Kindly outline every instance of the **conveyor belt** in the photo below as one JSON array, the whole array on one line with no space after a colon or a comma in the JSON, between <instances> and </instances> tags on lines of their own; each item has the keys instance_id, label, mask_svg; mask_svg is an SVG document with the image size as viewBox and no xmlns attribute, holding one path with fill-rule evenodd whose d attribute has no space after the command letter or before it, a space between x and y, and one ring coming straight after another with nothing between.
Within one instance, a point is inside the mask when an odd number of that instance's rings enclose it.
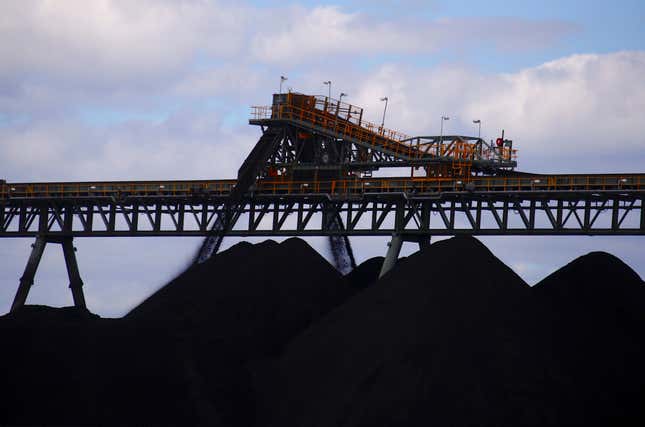
<instances>
[{"instance_id":1,"label":"conveyor belt","mask_svg":"<svg viewBox=\"0 0 645 427\"><path fill-rule=\"evenodd\" d=\"M510 146L493 146L478 138L449 135L426 137L410 137L400 132L379 126L364 120L362 108L325 97L289 93L280 95L274 95L274 104L270 106L257 106L253 108L250 124L271 127L275 125L285 125L297 128L307 132L323 135L329 138L350 142L367 150L374 150L397 159L411 165L463 162L477 170L499 170L516 167L516 151Z\"/></svg>"},{"instance_id":2,"label":"conveyor belt","mask_svg":"<svg viewBox=\"0 0 645 427\"><path fill-rule=\"evenodd\" d=\"M645 174L563 174L549 175L527 174L519 176L492 177L488 176L472 177L468 181L451 178L411 178L407 177L361 178L320 181L290 181L279 179L265 179L258 182L252 190L253 195L333 194L339 195L350 194L399 192L419 194L461 191L488 192L513 191L600 191L645 190ZM33 198L114 197L119 198L131 196L199 196L203 195L220 196L228 196L238 181L230 179L226 180L207 180L71 182L0 183L0 199Z\"/></svg>"}]
</instances>

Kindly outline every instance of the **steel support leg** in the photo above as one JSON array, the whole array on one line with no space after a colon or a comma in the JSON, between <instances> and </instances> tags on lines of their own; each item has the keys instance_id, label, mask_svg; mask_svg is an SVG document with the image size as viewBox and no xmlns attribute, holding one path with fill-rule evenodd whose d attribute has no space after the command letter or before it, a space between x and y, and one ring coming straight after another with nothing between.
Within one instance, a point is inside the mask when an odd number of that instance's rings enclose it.
<instances>
[{"instance_id":1,"label":"steel support leg","mask_svg":"<svg viewBox=\"0 0 645 427\"><path fill-rule=\"evenodd\" d=\"M403 240L402 236L399 234L393 234L391 242L388 243L388 250L381 269L379 276L381 278L394 267L399 256L400 251L402 246Z\"/></svg>"},{"instance_id":2,"label":"steel support leg","mask_svg":"<svg viewBox=\"0 0 645 427\"><path fill-rule=\"evenodd\" d=\"M420 250L424 250L428 248L431 244L431 236L428 236L422 235L418 237L418 242L419 248Z\"/></svg>"},{"instance_id":3,"label":"steel support leg","mask_svg":"<svg viewBox=\"0 0 645 427\"><path fill-rule=\"evenodd\" d=\"M83 283L81 279L75 254L75 249L73 245L73 240L71 237L67 237L62 240L63 251L70 283L69 287L71 290L75 307L86 309L86 304L83 292Z\"/></svg>"},{"instance_id":4,"label":"steel support leg","mask_svg":"<svg viewBox=\"0 0 645 427\"><path fill-rule=\"evenodd\" d=\"M345 235L329 235L329 242L332 255L334 259L334 264L337 270L342 274L346 274L356 268L356 264L350 240L348 235L344 234ZM329 228L333 230L345 230L342 219L341 219L340 215L335 215L329 224Z\"/></svg>"},{"instance_id":5,"label":"steel support leg","mask_svg":"<svg viewBox=\"0 0 645 427\"><path fill-rule=\"evenodd\" d=\"M46 237L37 237L35 242L32 246L32 250L23 274L20 280L19 286L10 310L12 313L24 306L30 289L34 282L34 278L36 272L47 242Z\"/></svg>"},{"instance_id":6,"label":"steel support leg","mask_svg":"<svg viewBox=\"0 0 645 427\"><path fill-rule=\"evenodd\" d=\"M73 245L73 239L70 237L48 239L40 235L32 246L32 250L25 270L20 280L19 286L12 305L10 312L14 312L24 306L30 289L34 282L34 278L45 248L47 243L58 243L62 244L63 251L70 283L69 287L72 293L74 304L77 307L86 309L86 304L82 288L83 284L80 275Z\"/></svg>"}]
</instances>

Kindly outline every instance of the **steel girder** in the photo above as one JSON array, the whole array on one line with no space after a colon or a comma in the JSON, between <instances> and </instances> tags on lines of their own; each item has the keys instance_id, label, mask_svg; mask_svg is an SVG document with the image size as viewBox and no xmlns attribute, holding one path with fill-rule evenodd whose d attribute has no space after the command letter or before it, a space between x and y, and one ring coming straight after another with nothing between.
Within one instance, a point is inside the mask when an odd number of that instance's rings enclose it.
<instances>
[{"instance_id":1,"label":"steel girder","mask_svg":"<svg viewBox=\"0 0 645 427\"><path fill-rule=\"evenodd\" d=\"M229 236L390 235L394 233L417 235L645 235L645 193L640 192L546 192L542 193L524 192L487 193L467 192L444 193L439 196L407 195L403 193L367 194L356 197L335 198L324 194L289 196L260 196L242 199L235 207L236 222L224 233ZM79 237L120 236L206 236L217 222L223 220L227 210L227 199L223 197L144 197L119 200L113 198L13 199L0 204L0 237L65 236ZM341 223L335 223L333 218L339 218Z\"/></svg>"},{"instance_id":2,"label":"steel girder","mask_svg":"<svg viewBox=\"0 0 645 427\"><path fill-rule=\"evenodd\" d=\"M368 144L307 123L296 120L267 119L265 120L250 120L251 124L261 125L262 129L281 128L284 132L281 144L272 157L269 163L273 165L279 165L302 170L327 168L334 169L343 168L349 170L376 170L382 167L419 167L443 164L450 165L453 161L452 157L429 155L419 157L393 151L381 146ZM472 161L473 170L490 171L513 168L517 165L515 161L497 161L476 159ZM310 139L314 139L312 146L315 153L313 159L303 159L302 152L302 147L311 143ZM439 141L438 137L414 137L410 141L432 140L435 144ZM324 151L329 151L330 159L324 163L320 161L320 154ZM460 138L470 140L474 138L453 135L443 137L443 140ZM308 136L308 140L304 144L299 134L304 131Z\"/></svg>"}]
</instances>

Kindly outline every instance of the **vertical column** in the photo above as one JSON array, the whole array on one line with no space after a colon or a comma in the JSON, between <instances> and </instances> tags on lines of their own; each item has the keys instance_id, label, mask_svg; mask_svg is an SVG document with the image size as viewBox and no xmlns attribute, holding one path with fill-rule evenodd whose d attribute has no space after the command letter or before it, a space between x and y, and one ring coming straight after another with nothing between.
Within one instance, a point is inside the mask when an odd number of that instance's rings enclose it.
<instances>
[{"instance_id":1,"label":"vertical column","mask_svg":"<svg viewBox=\"0 0 645 427\"><path fill-rule=\"evenodd\" d=\"M38 232L43 234L47 233L49 224L49 211L47 207L45 206L41 206L43 207L38 208L39 213L38 220Z\"/></svg>"},{"instance_id":2,"label":"vertical column","mask_svg":"<svg viewBox=\"0 0 645 427\"><path fill-rule=\"evenodd\" d=\"M617 197L613 199L612 208L611 230L616 232L619 228L619 215L620 201Z\"/></svg>"},{"instance_id":3,"label":"vertical column","mask_svg":"<svg viewBox=\"0 0 645 427\"><path fill-rule=\"evenodd\" d=\"M69 205L64 207L63 216L64 214L63 220L63 224L62 231L67 234L71 234L73 230L74 207Z\"/></svg>"},{"instance_id":4,"label":"vertical column","mask_svg":"<svg viewBox=\"0 0 645 427\"><path fill-rule=\"evenodd\" d=\"M86 218L85 231L89 232L93 231L93 220L94 216L95 208L96 205L89 203L87 207L86 213L87 217Z\"/></svg>"},{"instance_id":5,"label":"vertical column","mask_svg":"<svg viewBox=\"0 0 645 427\"><path fill-rule=\"evenodd\" d=\"M585 231L589 231L591 226L591 203L590 199L585 201L584 214L583 227Z\"/></svg>"},{"instance_id":6,"label":"vertical column","mask_svg":"<svg viewBox=\"0 0 645 427\"><path fill-rule=\"evenodd\" d=\"M529 228L532 232L535 228L536 208L536 203L535 199L530 201L529 216Z\"/></svg>"},{"instance_id":7,"label":"vertical column","mask_svg":"<svg viewBox=\"0 0 645 427\"><path fill-rule=\"evenodd\" d=\"M63 251L70 283L69 287L71 290L75 307L86 309L86 304L82 288L83 287L83 283L81 279L75 254L75 249L73 245L73 237L64 237L62 243Z\"/></svg>"},{"instance_id":8,"label":"vertical column","mask_svg":"<svg viewBox=\"0 0 645 427\"><path fill-rule=\"evenodd\" d=\"M563 213L564 203L561 199L557 201L557 205L556 218L557 228L560 229L564 227L563 221L564 217Z\"/></svg>"},{"instance_id":9,"label":"vertical column","mask_svg":"<svg viewBox=\"0 0 645 427\"><path fill-rule=\"evenodd\" d=\"M177 221L177 231L182 231L184 230L185 218L185 203L181 202L180 202L177 209L178 216Z\"/></svg>"},{"instance_id":10,"label":"vertical column","mask_svg":"<svg viewBox=\"0 0 645 427\"><path fill-rule=\"evenodd\" d=\"M401 235L396 233L392 235L392 240L388 244L388 250L381 269L379 276L381 278L394 267L398 259L401 248L402 247L403 239Z\"/></svg>"},{"instance_id":11,"label":"vertical column","mask_svg":"<svg viewBox=\"0 0 645 427\"><path fill-rule=\"evenodd\" d=\"M449 222L449 228L450 230L454 230L455 224L455 212L456 206L455 201L451 201L450 203Z\"/></svg>"},{"instance_id":12,"label":"vertical column","mask_svg":"<svg viewBox=\"0 0 645 427\"><path fill-rule=\"evenodd\" d=\"M429 235L419 235L418 238L418 242L419 248L420 250L424 250L431 246L431 236Z\"/></svg>"},{"instance_id":13,"label":"vertical column","mask_svg":"<svg viewBox=\"0 0 645 427\"><path fill-rule=\"evenodd\" d=\"M33 284L36 271L43 254L46 244L46 239L42 236L38 236L36 241L32 246L32 250L27 264L24 271L23 275L20 279L20 283L11 308L10 312L15 312L25 304L30 288Z\"/></svg>"},{"instance_id":14,"label":"vertical column","mask_svg":"<svg viewBox=\"0 0 645 427\"><path fill-rule=\"evenodd\" d=\"M4 204L0 204L0 232L3 231L4 231L5 217L5 211L6 207Z\"/></svg>"},{"instance_id":15,"label":"vertical column","mask_svg":"<svg viewBox=\"0 0 645 427\"><path fill-rule=\"evenodd\" d=\"M112 202L109 207L109 211L108 224L107 231L112 232L116 231L115 230L116 222L116 202Z\"/></svg>"},{"instance_id":16,"label":"vertical column","mask_svg":"<svg viewBox=\"0 0 645 427\"><path fill-rule=\"evenodd\" d=\"M133 202L132 209L132 216L131 225L132 229L131 230L132 232L136 232L138 231L139 211L139 206L137 202Z\"/></svg>"},{"instance_id":17,"label":"vertical column","mask_svg":"<svg viewBox=\"0 0 645 427\"><path fill-rule=\"evenodd\" d=\"M202 203L201 222L200 227L200 231L208 231L208 206L207 202L203 202L205 203ZM213 207L216 216L220 214L217 211L218 208L215 204ZM207 256L210 257L210 254Z\"/></svg>"},{"instance_id":18,"label":"vertical column","mask_svg":"<svg viewBox=\"0 0 645 427\"><path fill-rule=\"evenodd\" d=\"M155 206L154 227L154 231L160 232L159 231L161 230L162 214L162 206L161 202L157 202Z\"/></svg>"}]
</instances>

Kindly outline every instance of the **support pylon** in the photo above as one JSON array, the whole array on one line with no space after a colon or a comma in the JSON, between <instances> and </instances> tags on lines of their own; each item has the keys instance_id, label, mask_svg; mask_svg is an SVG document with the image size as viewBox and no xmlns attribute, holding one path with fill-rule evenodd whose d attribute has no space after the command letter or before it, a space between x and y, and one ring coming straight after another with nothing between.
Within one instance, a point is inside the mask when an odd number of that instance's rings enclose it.
<instances>
[{"instance_id":1,"label":"support pylon","mask_svg":"<svg viewBox=\"0 0 645 427\"><path fill-rule=\"evenodd\" d=\"M413 242L418 243L420 251L429 247L431 243L431 237L427 235L408 235L404 237L403 235L394 233L391 240L388 244L388 249L379 276L381 278L394 267L397 261L404 241Z\"/></svg>"},{"instance_id":2,"label":"support pylon","mask_svg":"<svg viewBox=\"0 0 645 427\"><path fill-rule=\"evenodd\" d=\"M73 245L73 241L71 237L63 238L62 244L68 275L70 282L69 287L71 290L74 303L75 306L81 308L86 309L86 304L82 288L84 283L81 279L77 262L75 255L75 249Z\"/></svg>"},{"instance_id":3,"label":"support pylon","mask_svg":"<svg viewBox=\"0 0 645 427\"><path fill-rule=\"evenodd\" d=\"M47 243L57 243L62 245L68 275L70 282L69 287L71 290L75 307L86 309L86 304L82 288L83 284L81 279L75 254L75 249L73 245L73 237L67 237L57 238L42 236L38 236L35 242L32 246L32 250L23 274L20 280L19 286L10 310L12 313L24 306L30 289L33 285L36 272Z\"/></svg>"},{"instance_id":4,"label":"support pylon","mask_svg":"<svg viewBox=\"0 0 645 427\"><path fill-rule=\"evenodd\" d=\"M32 246L32 250L23 274L19 282L19 286L13 301L10 312L15 312L25 304L29 291L34 282L35 273L39 264L47 242L45 238L41 236L37 237L35 242Z\"/></svg>"},{"instance_id":5,"label":"support pylon","mask_svg":"<svg viewBox=\"0 0 645 427\"><path fill-rule=\"evenodd\" d=\"M424 250L431 246L431 236L421 235L419 235L418 240L419 250Z\"/></svg>"},{"instance_id":6,"label":"support pylon","mask_svg":"<svg viewBox=\"0 0 645 427\"><path fill-rule=\"evenodd\" d=\"M399 255L403 242L403 237L399 234L393 234L390 242L388 242L388 250L381 269L379 276L381 278L394 267L398 259Z\"/></svg>"}]
</instances>

